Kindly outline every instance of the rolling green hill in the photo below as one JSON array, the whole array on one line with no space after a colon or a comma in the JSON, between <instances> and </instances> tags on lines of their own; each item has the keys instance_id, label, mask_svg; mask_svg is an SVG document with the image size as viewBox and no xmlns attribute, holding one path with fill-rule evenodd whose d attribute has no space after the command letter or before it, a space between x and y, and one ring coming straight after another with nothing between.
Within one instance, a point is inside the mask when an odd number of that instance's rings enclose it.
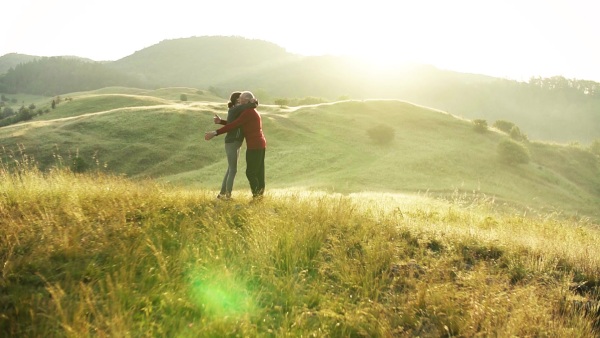
<instances>
[{"instance_id":1,"label":"rolling green hill","mask_svg":"<svg viewBox=\"0 0 600 338\"><path fill-rule=\"evenodd\" d=\"M398 100L349 100L316 105L289 108L267 105L259 106L268 143L266 162L268 190L293 188L346 193L369 191L416 194L455 199L479 199L512 211L549 214L560 213L569 216L600 218L597 208L600 202L600 163L596 157L581 147L532 142L525 144L531 154L530 164L508 165L499 160L497 149L499 142L510 137L494 129L482 134L474 131L472 122L446 113ZM97 91L69 94L72 100L61 103L56 109L29 122L0 128L0 141L3 146L5 163L10 163L7 157L33 156L43 170L58 165L68 166L75 162L79 171L102 170L125 174L133 178L150 178L192 188L218 189L226 167L222 136L206 143L203 138L204 131L216 129L211 119L214 113L226 114L225 102L206 92L188 88L167 88L155 91L114 87ZM396 137L391 143L382 145L370 139L366 131L383 125L392 127ZM248 189L244 174L245 166L243 158L234 190L236 194L246 194ZM188 95L188 101L179 101L181 93Z\"/></svg>"},{"instance_id":2,"label":"rolling green hill","mask_svg":"<svg viewBox=\"0 0 600 338\"><path fill-rule=\"evenodd\" d=\"M202 36L162 41L116 61L96 63L72 57L29 59L11 54L0 57L0 65L15 65L16 59L21 63L4 75L0 70L0 92L9 94L64 95L74 91L93 90L109 86L130 86L151 89L182 86L209 90L224 98L232 91L243 87L260 94L263 103L272 103L279 98L300 99L306 97L324 98L327 102L343 98L362 99L390 99L407 101L445 111L470 119L486 119L490 125L499 119L515 122L530 139L565 143L578 142L589 144L600 137L600 114L600 84L580 79L568 79L558 76L544 79L535 77L526 83L475 74L465 74L423 65L374 65L343 57L333 56L301 56L290 53L270 42L231 36Z\"/></svg>"}]
</instances>

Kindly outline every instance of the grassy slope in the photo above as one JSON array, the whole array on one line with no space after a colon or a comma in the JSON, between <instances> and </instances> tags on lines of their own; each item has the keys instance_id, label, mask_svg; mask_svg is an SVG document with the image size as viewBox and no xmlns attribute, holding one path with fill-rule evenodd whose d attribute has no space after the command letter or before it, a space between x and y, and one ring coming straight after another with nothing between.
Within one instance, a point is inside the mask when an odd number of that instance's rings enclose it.
<instances>
[{"instance_id":1,"label":"grassy slope","mask_svg":"<svg viewBox=\"0 0 600 338\"><path fill-rule=\"evenodd\" d=\"M23 164L18 174L0 167L0 218L5 226L0 227L0 335L8 337L118 337L214 337L233 336L256 337L311 336L348 337L594 337L600 328L598 314L600 261L599 230L584 223L527 218L493 213L486 204L470 204L467 209L458 204L390 194L355 194L345 197L340 195L286 191L268 196L257 205L244 196L233 203L218 202L208 190L190 190L102 175L75 175L61 171L42 174Z\"/></svg>"},{"instance_id":2,"label":"grassy slope","mask_svg":"<svg viewBox=\"0 0 600 338\"><path fill-rule=\"evenodd\" d=\"M301 108L290 112L281 112L276 109L261 110L268 144L266 164L269 185L278 189L292 186L348 193L357 191L420 192L448 195L458 191L493 196L504 202L521 204L553 211L564 209L570 212L581 210L594 214L599 195L598 165L587 163L587 168L580 170L576 162L570 166L552 160L557 148L533 144L533 162L527 165L511 166L497 161L496 146L506 135L494 132L479 134L473 131L471 123L440 112L398 101L374 101L358 102L352 101ZM225 163L223 158L219 163L190 172L167 177L170 182L185 184L194 182L203 187L216 187L221 175L213 175L224 171ZM396 136L392 144L382 146L372 142L365 133L366 129L385 123L394 127ZM246 183L243 175L237 189L245 189ZM569 174L565 167L578 174ZM563 156L571 156L567 150ZM536 149L547 149L545 153Z\"/></svg>"},{"instance_id":3,"label":"grassy slope","mask_svg":"<svg viewBox=\"0 0 600 338\"><path fill-rule=\"evenodd\" d=\"M441 112L399 101L350 101L288 109L271 106L260 106L268 145L266 164L268 189L296 187L347 193L361 191L414 192L451 196L468 192L478 198L494 198L499 201L541 209L600 217L596 209L599 199L600 180L596 160L569 147L530 143L533 160L529 165L509 166L497 161L496 144L507 135L494 132L480 134L473 132L471 123ZM55 111L37 118L33 122L0 129L2 144L8 146L21 144L42 163L55 163L53 154L60 154L64 158L78 153L91 167L97 161L112 171L136 177L153 177L179 185L217 189L226 167L221 137L206 143L202 137L204 131L213 129L212 116L215 112L224 115L226 108L221 99L189 88L169 88L153 91L122 88L108 88L99 91L69 95L73 101L61 103ZM377 145L368 138L366 130L385 122L394 128L396 136L391 145ZM247 183L243 174L245 164L243 158L235 189L246 193ZM181 93L188 95L189 102L178 102Z\"/></svg>"}]
</instances>

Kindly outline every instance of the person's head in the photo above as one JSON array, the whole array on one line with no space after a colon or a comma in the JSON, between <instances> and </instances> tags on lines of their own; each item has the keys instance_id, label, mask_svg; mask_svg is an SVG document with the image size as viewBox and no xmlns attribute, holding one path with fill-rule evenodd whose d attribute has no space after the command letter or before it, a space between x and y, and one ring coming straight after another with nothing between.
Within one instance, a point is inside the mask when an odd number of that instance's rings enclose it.
<instances>
[{"instance_id":1,"label":"person's head","mask_svg":"<svg viewBox=\"0 0 600 338\"><path fill-rule=\"evenodd\" d=\"M254 98L254 96L252 92L248 91L245 91L241 93L239 100L240 104L244 104L249 102L250 100Z\"/></svg>"},{"instance_id":2,"label":"person's head","mask_svg":"<svg viewBox=\"0 0 600 338\"><path fill-rule=\"evenodd\" d=\"M230 96L230 100L228 103L228 107L230 108L234 106L238 103L238 99L240 98L241 92L233 92Z\"/></svg>"}]
</instances>

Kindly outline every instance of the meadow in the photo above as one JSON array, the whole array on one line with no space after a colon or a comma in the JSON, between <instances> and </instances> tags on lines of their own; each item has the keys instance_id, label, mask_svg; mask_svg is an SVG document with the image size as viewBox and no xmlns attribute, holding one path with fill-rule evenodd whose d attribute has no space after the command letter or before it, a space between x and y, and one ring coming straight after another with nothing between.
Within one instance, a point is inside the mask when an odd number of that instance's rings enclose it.
<instances>
[{"instance_id":1,"label":"meadow","mask_svg":"<svg viewBox=\"0 0 600 338\"><path fill-rule=\"evenodd\" d=\"M516 165L499 162L495 146L510 136L492 128L484 133L475 132L471 121L399 100L351 100L295 107L260 104L267 141L267 194L261 202L252 202L241 167L231 203L214 199L225 168L222 140L203 141L203 132L214 129L211 116L224 113L225 104L208 93L189 88L167 88L154 91L107 87L100 91L74 93L54 110L27 122L1 128L0 179L0 336L31 337L414 337L593 337L600 334L600 296L599 159L582 147L531 141L524 143L531 155L530 163ZM366 130L392 125L396 137L383 145L369 140ZM184 92L190 101L179 100Z\"/></svg>"},{"instance_id":2,"label":"meadow","mask_svg":"<svg viewBox=\"0 0 600 338\"><path fill-rule=\"evenodd\" d=\"M266 162L269 188L286 189L290 187L347 194L364 191L417 193L448 197L456 192L487 196L506 208L519 213L560 213L567 217L592 219L600 223L600 160L584 146L555 144L533 140L523 143L531 155L531 162L514 166L498 160L497 149L499 142L511 138L507 134L491 128L485 133L474 132L472 122L447 113L399 100L348 100L321 104L292 107L263 104L259 107L268 143ZM35 158L43 171L52 167L58 155L70 160L77 158L81 171L92 170L99 166L106 167L108 171L135 179L151 179L184 187L203 189L217 189L226 166L221 137L209 142L203 140L203 132L216 129L211 119L215 113L223 116L227 109L224 101L207 92L191 88L166 88L155 90L115 87L89 92L74 93L64 96L72 99L60 104L50 113L35 117L32 121L0 128L1 157L6 160L11 156L23 152ZM368 129L393 127L394 137L388 144L377 144L367 134ZM187 95L188 101L180 101L181 95Z\"/></svg>"},{"instance_id":3,"label":"meadow","mask_svg":"<svg viewBox=\"0 0 600 338\"><path fill-rule=\"evenodd\" d=\"M272 190L264 200L253 204L246 195L227 203L215 199L213 191L178 187L149 180L133 180L100 172L79 175L58 167L42 173L24 157L17 168L3 165L0 174L0 255L2 262L0 285L0 335L18 337L280 337L287 336L372 337L510 337L593 337L599 333L600 230L591 224L497 213L489 199L475 199L456 193L450 202L421 195L374 193L341 194L293 189Z\"/></svg>"}]
</instances>

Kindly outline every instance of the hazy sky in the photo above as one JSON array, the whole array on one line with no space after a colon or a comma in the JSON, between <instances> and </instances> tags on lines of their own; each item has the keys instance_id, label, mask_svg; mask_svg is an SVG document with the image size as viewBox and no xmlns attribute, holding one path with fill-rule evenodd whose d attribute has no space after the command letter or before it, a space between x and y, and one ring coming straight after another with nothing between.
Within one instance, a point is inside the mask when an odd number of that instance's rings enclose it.
<instances>
[{"instance_id":1,"label":"hazy sky","mask_svg":"<svg viewBox=\"0 0 600 338\"><path fill-rule=\"evenodd\" d=\"M548 77L557 75L600 82L600 0L393 0L345 1L315 0L293 1L279 0L231 1L171 0L166 1L110 0L19 0L2 2L0 24L0 56L11 52L43 56L72 55L98 60L116 60L166 39L211 35L239 36L270 41L293 53L305 55L350 55L367 58L384 65L392 61L410 61L431 64L441 68L527 81L532 76Z\"/></svg>"}]
</instances>

